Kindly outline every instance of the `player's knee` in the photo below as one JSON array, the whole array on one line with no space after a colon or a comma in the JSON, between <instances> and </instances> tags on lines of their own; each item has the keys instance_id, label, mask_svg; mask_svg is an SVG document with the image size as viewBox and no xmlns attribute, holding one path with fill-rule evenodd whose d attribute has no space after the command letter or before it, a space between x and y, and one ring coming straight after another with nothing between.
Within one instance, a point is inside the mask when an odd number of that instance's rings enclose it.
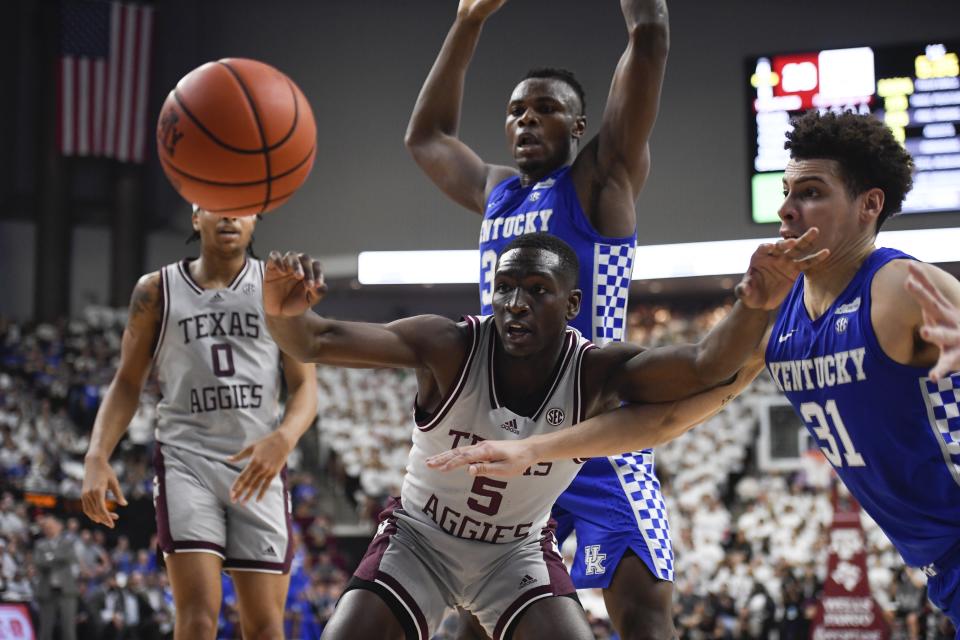
<instances>
[{"instance_id":1,"label":"player's knee","mask_svg":"<svg viewBox=\"0 0 960 640\"><path fill-rule=\"evenodd\" d=\"M217 630L217 615L206 611L182 611L178 610L178 627L183 629L184 637L201 639L206 638L215 638Z\"/></svg>"}]
</instances>

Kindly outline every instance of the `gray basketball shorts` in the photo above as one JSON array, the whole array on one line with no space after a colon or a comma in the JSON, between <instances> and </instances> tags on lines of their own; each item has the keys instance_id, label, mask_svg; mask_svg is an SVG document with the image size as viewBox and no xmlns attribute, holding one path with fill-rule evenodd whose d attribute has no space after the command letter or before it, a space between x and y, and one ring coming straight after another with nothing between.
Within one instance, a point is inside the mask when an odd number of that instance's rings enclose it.
<instances>
[{"instance_id":1,"label":"gray basketball shorts","mask_svg":"<svg viewBox=\"0 0 960 640\"><path fill-rule=\"evenodd\" d=\"M222 557L224 569L284 574L288 573L293 554L290 503L285 484L285 471L272 481L267 492L259 502L253 497L244 505L231 503L230 488L243 469L236 466L179 448L157 442L154 456L154 497L159 545L164 555L186 552L208 552Z\"/></svg>"},{"instance_id":2,"label":"gray basketball shorts","mask_svg":"<svg viewBox=\"0 0 960 640\"><path fill-rule=\"evenodd\" d=\"M349 588L368 588L384 598L406 628L415 629L417 638L428 640L440 627L446 608L459 606L473 613L493 640L501 640L527 606L543 598L575 594L575 589L558 551L552 525L545 527L538 536L515 543L494 544L459 538L413 518L403 510L398 499L392 499L380 517L380 526L357 570Z\"/></svg>"}]
</instances>

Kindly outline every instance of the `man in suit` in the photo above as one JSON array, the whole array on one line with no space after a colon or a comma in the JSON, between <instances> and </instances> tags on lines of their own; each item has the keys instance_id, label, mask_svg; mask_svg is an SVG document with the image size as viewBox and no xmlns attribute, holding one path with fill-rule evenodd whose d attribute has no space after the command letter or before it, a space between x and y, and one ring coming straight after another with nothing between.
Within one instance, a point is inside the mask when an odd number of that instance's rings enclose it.
<instances>
[{"instance_id":1,"label":"man in suit","mask_svg":"<svg viewBox=\"0 0 960 640\"><path fill-rule=\"evenodd\" d=\"M59 622L61 640L76 640L76 620L78 588L76 578L78 560L74 543L63 534L63 524L56 516L48 515L41 520L41 527L44 537L37 542L34 552L34 562L37 572L37 588L36 595L40 611L40 627L39 640L52 640L54 636L54 628Z\"/></svg>"}]
</instances>

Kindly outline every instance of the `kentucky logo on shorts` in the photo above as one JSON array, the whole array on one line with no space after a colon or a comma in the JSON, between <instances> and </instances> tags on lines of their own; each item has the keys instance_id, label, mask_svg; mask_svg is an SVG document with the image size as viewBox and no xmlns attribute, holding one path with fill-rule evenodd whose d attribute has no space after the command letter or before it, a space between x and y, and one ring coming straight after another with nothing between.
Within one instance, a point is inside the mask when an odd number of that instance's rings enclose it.
<instances>
[{"instance_id":1,"label":"kentucky logo on shorts","mask_svg":"<svg viewBox=\"0 0 960 640\"><path fill-rule=\"evenodd\" d=\"M585 575L597 575L606 573L606 569L602 564L608 555L600 553L600 545L590 545L584 547Z\"/></svg>"},{"instance_id":2,"label":"kentucky logo on shorts","mask_svg":"<svg viewBox=\"0 0 960 640\"><path fill-rule=\"evenodd\" d=\"M548 410L545 417L548 423L552 426L557 426L561 425L564 421L565 415L562 409L554 407Z\"/></svg>"}]
</instances>

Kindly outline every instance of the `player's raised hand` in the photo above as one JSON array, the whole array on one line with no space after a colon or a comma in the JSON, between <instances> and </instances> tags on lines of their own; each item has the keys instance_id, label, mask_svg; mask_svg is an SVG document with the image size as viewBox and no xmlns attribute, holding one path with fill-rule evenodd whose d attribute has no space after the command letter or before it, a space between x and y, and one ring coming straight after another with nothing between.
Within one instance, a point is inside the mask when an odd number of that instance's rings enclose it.
<instances>
[{"instance_id":1,"label":"player's raised hand","mask_svg":"<svg viewBox=\"0 0 960 640\"><path fill-rule=\"evenodd\" d=\"M929 374L932 380L937 381L953 372L960 371L960 309L945 297L917 264L911 263L909 267L909 275L905 282L906 289L921 307L923 319L923 323L920 328L920 337L940 348L940 354L937 362Z\"/></svg>"},{"instance_id":2,"label":"player's raised hand","mask_svg":"<svg viewBox=\"0 0 960 640\"><path fill-rule=\"evenodd\" d=\"M525 440L516 440L512 441L487 441L472 445L454 449L426 458L427 467L441 471L450 471L461 467L468 466L469 473L474 476L503 477L518 476L536 462L532 446Z\"/></svg>"},{"instance_id":3,"label":"player's raised hand","mask_svg":"<svg viewBox=\"0 0 960 640\"><path fill-rule=\"evenodd\" d=\"M107 461L101 458L87 458L84 463L84 472L81 496L83 513L92 521L113 528L119 518L118 514L109 511L106 501L106 493L108 489L120 505L126 506L127 502L120 487L116 474Z\"/></svg>"},{"instance_id":4,"label":"player's raised hand","mask_svg":"<svg viewBox=\"0 0 960 640\"><path fill-rule=\"evenodd\" d=\"M317 303L325 296L327 289L324 279L320 262L303 253L289 252L282 254L273 250L267 258L263 284L263 294L264 310L267 315L289 317L301 315Z\"/></svg>"},{"instance_id":5,"label":"player's raised hand","mask_svg":"<svg viewBox=\"0 0 960 640\"><path fill-rule=\"evenodd\" d=\"M495 12L506 3L507 0L460 0L457 15L484 20Z\"/></svg>"},{"instance_id":6,"label":"player's raised hand","mask_svg":"<svg viewBox=\"0 0 960 640\"><path fill-rule=\"evenodd\" d=\"M772 310L777 309L785 298L801 273L824 262L829 257L829 250L825 248L811 253L813 243L819 235L819 229L813 226L798 238L784 239L772 244L767 243L761 244L751 257L749 268L735 290L738 299L749 308Z\"/></svg>"},{"instance_id":7,"label":"player's raised hand","mask_svg":"<svg viewBox=\"0 0 960 640\"><path fill-rule=\"evenodd\" d=\"M294 444L279 431L275 431L227 459L235 463L249 458L249 462L232 485L230 495L232 501L244 504L253 496L258 502L264 497L271 483L283 467Z\"/></svg>"}]
</instances>

